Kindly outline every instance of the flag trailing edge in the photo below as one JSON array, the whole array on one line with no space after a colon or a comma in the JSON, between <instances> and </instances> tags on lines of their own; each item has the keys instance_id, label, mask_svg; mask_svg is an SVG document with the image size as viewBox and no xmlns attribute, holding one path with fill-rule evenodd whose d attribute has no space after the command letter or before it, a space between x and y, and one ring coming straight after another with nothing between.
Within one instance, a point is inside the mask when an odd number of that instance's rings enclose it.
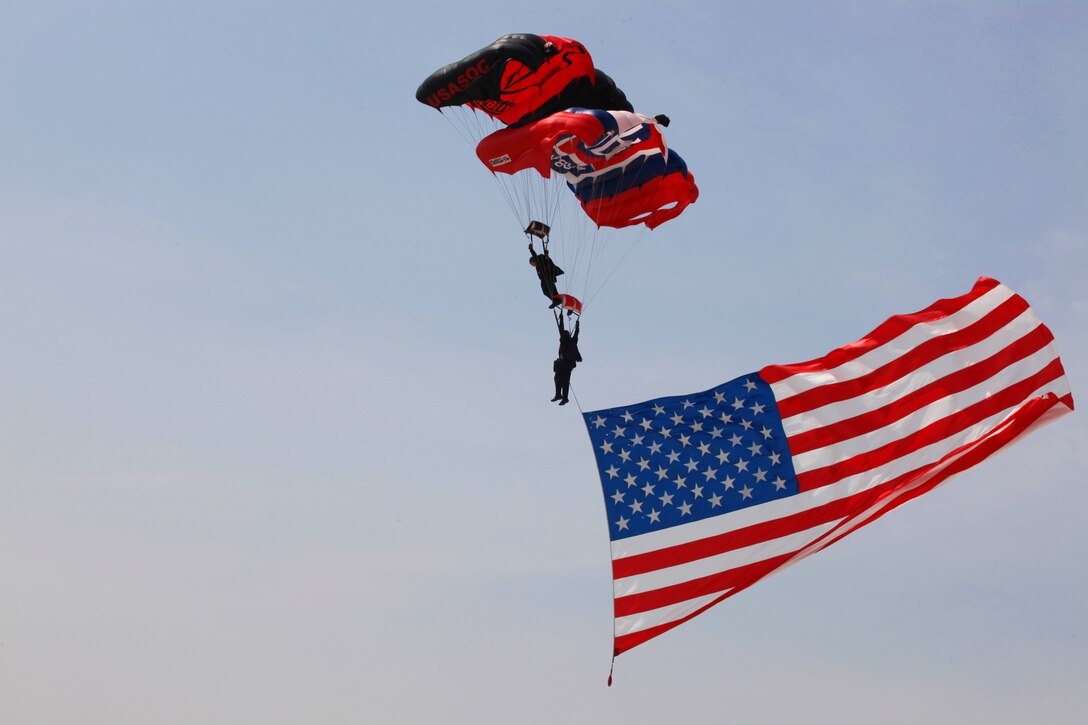
<instances>
[{"instance_id":1,"label":"flag trailing edge","mask_svg":"<svg viewBox=\"0 0 1088 725\"><path fill-rule=\"evenodd\" d=\"M938 301L920 312L892 317L863 338L810 361L789 365L773 365L702 392L584 413L599 468L611 540L614 600L614 656L681 624L762 579L814 553L988 457L1031 430L1073 410L1073 400L1053 338L1023 298L995 280L981 277L968 294Z\"/></svg>"}]
</instances>

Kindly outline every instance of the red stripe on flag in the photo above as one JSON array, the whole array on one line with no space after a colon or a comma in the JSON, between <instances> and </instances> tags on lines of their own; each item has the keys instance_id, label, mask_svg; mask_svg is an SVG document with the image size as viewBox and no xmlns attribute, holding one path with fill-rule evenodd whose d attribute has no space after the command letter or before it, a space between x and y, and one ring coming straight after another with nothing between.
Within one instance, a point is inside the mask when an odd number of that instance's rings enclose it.
<instances>
[{"instance_id":1,"label":"red stripe on flag","mask_svg":"<svg viewBox=\"0 0 1088 725\"><path fill-rule=\"evenodd\" d=\"M1044 325L1039 325L1034 330L1001 351L968 367L950 374L904 396L883 407L815 429L790 436L789 445L791 453L795 455L825 447L832 444L868 433L890 424L945 397L969 389L983 381L992 378L1002 370L1044 348L1053 340L1053 336Z\"/></svg>"},{"instance_id":2,"label":"red stripe on flag","mask_svg":"<svg viewBox=\"0 0 1088 725\"><path fill-rule=\"evenodd\" d=\"M897 359L857 378L826 384L778 401L778 410L782 418L788 418L832 403L850 399L883 387L907 375L952 352L972 346L991 336L1028 309L1027 302L1017 295L1005 301L981 319L959 330L928 340L905 352Z\"/></svg>"},{"instance_id":3,"label":"red stripe on flag","mask_svg":"<svg viewBox=\"0 0 1088 725\"><path fill-rule=\"evenodd\" d=\"M619 617L632 615L680 603L692 599L727 590L753 578L760 578L782 565L795 553L790 552L767 559L744 565L661 588L615 598L615 616Z\"/></svg>"},{"instance_id":4,"label":"red stripe on flag","mask_svg":"<svg viewBox=\"0 0 1088 725\"><path fill-rule=\"evenodd\" d=\"M862 339L837 349L820 358L796 364L765 366L759 373L760 377L770 385L797 374L809 372L817 372L834 368L851 361L882 345L886 344L919 323L935 321L954 314L998 286L999 281L981 276L970 292L963 296L939 300L925 309L915 313L891 317Z\"/></svg>"},{"instance_id":5,"label":"red stripe on flag","mask_svg":"<svg viewBox=\"0 0 1088 725\"><path fill-rule=\"evenodd\" d=\"M629 634L614 637L613 655L616 656L670 630L688 621L709 609L735 593L730 592L700 608L692 613L674 621Z\"/></svg>"},{"instance_id":6,"label":"red stripe on flag","mask_svg":"<svg viewBox=\"0 0 1088 725\"><path fill-rule=\"evenodd\" d=\"M866 525L903 504L934 489L949 478L978 464L1012 442L1027 431L1056 405L1063 405L1072 411L1073 403L1071 395L1059 397L1051 392L1041 397L1029 400L999 427L981 439L948 454L938 461L899 479L894 487L884 486L884 498L898 492L902 494L890 500L889 504L871 515L861 526ZM856 530L859 526L843 530L840 526L827 534L827 539L816 551L821 550ZM935 469L940 469L932 478L911 489L907 489L911 481L920 479ZM953 458L952 462L941 468L943 462Z\"/></svg>"},{"instance_id":7,"label":"red stripe on flag","mask_svg":"<svg viewBox=\"0 0 1088 725\"><path fill-rule=\"evenodd\" d=\"M641 554L621 558L613 560L613 579L620 579L683 564L743 548L760 544L842 518L861 507L871 505L881 494L879 489L873 489L815 506L800 512L755 524L717 535ZM881 484L881 488L898 484L897 480Z\"/></svg>"},{"instance_id":8,"label":"red stripe on flag","mask_svg":"<svg viewBox=\"0 0 1088 725\"><path fill-rule=\"evenodd\" d=\"M799 489L804 491L835 483L844 478L871 470L920 449L945 439L1013 406L1017 402L1023 400L1046 383L1062 377L1063 371L1060 361L1055 359L1039 372L1023 380L900 439L832 465L798 474Z\"/></svg>"}]
</instances>

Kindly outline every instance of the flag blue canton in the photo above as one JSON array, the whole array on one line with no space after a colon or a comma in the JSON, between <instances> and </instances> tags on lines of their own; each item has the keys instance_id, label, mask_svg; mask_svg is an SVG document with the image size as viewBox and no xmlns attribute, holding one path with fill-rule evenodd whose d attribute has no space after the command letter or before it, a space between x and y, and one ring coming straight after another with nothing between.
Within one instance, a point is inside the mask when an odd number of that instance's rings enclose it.
<instances>
[{"instance_id":1,"label":"flag blue canton","mask_svg":"<svg viewBox=\"0 0 1088 725\"><path fill-rule=\"evenodd\" d=\"M754 373L694 395L660 398L633 405L584 413L600 471L612 541L680 525L797 494L798 486L777 406L771 388Z\"/></svg>"}]
</instances>

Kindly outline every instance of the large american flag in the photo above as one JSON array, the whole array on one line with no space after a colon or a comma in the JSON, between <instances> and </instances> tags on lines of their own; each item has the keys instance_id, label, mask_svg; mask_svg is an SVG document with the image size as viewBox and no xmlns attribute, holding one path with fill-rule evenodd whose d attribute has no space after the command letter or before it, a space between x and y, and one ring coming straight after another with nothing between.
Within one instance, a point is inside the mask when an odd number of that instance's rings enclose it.
<instances>
[{"instance_id":1,"label":"large american flag","mask_svg":"<svg viewBox=\"0 0 1088 725\"><path fill-rule=\"evenodd\" d=\"M807 363L770 366L705 391L584 413L600 471L611 539L614 590L614 655L620 654L692 618L757 581L804 558L982 460L1032 428L1073 410L1073 401L1052 336L1021 296L993 279L981 278L967 295L939 301L917 313L893 317L860 340Z\"/></svg>"}]
</instances>

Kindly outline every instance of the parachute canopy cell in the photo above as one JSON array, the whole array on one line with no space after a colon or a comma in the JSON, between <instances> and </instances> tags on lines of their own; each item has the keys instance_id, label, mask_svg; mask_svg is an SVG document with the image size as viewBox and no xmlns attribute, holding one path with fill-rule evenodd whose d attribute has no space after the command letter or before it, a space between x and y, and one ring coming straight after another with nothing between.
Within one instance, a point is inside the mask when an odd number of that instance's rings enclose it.
<instances>
[{"instance_id":1,"label":"parachute canopy cell","mask_svg":"<svg viewBox=\"0 0 1088 725\"><path fill-rule=\"evenodd\" d=\"M526 34L511 34L500 38L490 45L436 71L419 86L416 97L420 102L439 109L450 106L466 106L483 112L508 125L530 122L574 105L631 110L630 104L611 78L594 68L591 56L581 43L567 38Z\"/></svg>"}]
</instances>

